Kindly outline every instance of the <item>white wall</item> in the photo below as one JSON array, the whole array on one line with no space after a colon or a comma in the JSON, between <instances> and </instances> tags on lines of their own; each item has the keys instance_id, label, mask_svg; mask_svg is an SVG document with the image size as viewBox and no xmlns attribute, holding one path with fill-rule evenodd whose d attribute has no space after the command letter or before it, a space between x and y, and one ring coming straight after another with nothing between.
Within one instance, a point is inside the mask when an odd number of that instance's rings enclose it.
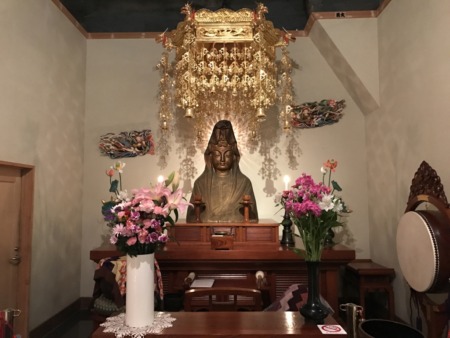
<instances>
[{"instance_id":1,"label":"white wall","mask_svg":"<svg viewBox=\"0 0 450 338\"><path fill-rule=\"evenodd\" d=\"M33 228L30 319L29 324L31 330L79 298L81 246L82 180L85 73L86 42L84 38L50 0L21 1L2 0L0 4L0 44L1 48L0 77L0 118L2 130L0 134L0 160L34 165L36 169Z\"/></svg>"},{"instance_id":2,"label":"white wall","mask_svg":"<svg viewBox=\"0 0 450 338\"><path fill-rule=\"evenodd\" d=\"M405 321L409 321L409 292L398 265L396 249L396 232L398 221L405 210L412 178L423 160L427 161L437 172L449 196L450 178L448 171L450 161L446 148L450 142L448 108L450 104L450 61L450 40L448 39L450 6L448 1L431 0L426 2L417 0L399 0L391 2L378 19L379 35L380 109L368 115L366 125L369 190L369 208L371 255L373 259L383 264L396 268L397 276L394 281L397 314Z\"/></svg>"},{"instance_id":3,"label":"white wall","mask_svg":"<svg viewBox=\"0 0 450 338\"><path fill-rule=\"evenodd\" d=\"M328 158L334 158L340 162L334 178L342 185L344 198L354 211L349 218L347 233L352 237L345 236L343 240L356 249L358 257L369 257L367 193L364 117L309 38L299 38L289 49L294 60L301 68L295 74L296 102L314 101L326 98L345 99L347 103L344 116L338 124L309 130L293 130L301 151L296 156L297 166L289 167L286 151L289 138L282 134L281 128L274 130L270 121L263 125L263 138L274 140L269 152L264 153L275 161L279 174L276 180L262 178L260 170L270 162L258 152L253 153L241 148L241 169L252 181L257 200L260 218L271 218L281 221L282 214L277 214L273 194L283 189L282 176L286 174L294 179L304 171L321 180L320 167ZM98 146L100 135L111 132L152 129L157 140L159 135L157 118L158 102L156 95L158 91L159 75L154 68L161 55L162 47L152 40L139 39L135 40L89 40L87 58L86 111L84 181L83 243L82 248L86 258L82 261L81 296L92 295L94 264L87 259L89 250L102 245L102 238L108 233L100 212L101 201L109 198L109 180L104 171L115 161L99 154ZM125 159L124 187L129 189L146 185L155 181L157 176L179 169L181 161L185 158L186 139L176 134L170 139L171 150L167 167L163 168L158 164L158 154ZM194 156L196 173L195 178L204 170L203 149Z\"/></svg>"},{"instance_id":4,"label":"white wall","mask_svg":"<svg viewBox=\"0 0 450 338\"><path fill-rule=\"evenodd\" d=\"M324 28L357 75L363 84L378 103L379 101L379 79L378 56L378 22L377 18L362 18L342 19L338 19L320 20L319 22Z\"/></svg>"}]
</instances>

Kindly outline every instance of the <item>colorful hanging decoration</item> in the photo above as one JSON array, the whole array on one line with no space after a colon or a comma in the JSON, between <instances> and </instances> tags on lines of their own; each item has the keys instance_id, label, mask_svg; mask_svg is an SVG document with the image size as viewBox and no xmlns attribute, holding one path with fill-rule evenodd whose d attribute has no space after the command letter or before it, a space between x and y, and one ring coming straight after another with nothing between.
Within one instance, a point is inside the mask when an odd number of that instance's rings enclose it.
<instances>
[{"instance_id":1,"label":"colorful hanging decoration","mask_svg":"<svg viewBox=\"0 0 450 338\"><path fill-rule=\"evenodd\" d=\"M324 99L324 100L312 102L307 102L300 105L295 105L291 106L292 120L291 122L294 127L303 129L319 127L335 123L343 116L343 110L345 107L345 100L338 101L331 99Z\"/></svg>"},{"instance_id":2,"label":"colorful hanging decoration","mask_svg":"<svg viewBox=\"0 0 450 338\"><path fill-rule=\"evenodd\" d=\"M100 136L100 141L99 145L100 151L103 155L106 155L113 159L128 157L142 156L148 154L154 155L155 151L155 143L152 135L151 130L144 130L142 131L122 132L118 134L110 133Z\"/></svg>"}]
</instances>

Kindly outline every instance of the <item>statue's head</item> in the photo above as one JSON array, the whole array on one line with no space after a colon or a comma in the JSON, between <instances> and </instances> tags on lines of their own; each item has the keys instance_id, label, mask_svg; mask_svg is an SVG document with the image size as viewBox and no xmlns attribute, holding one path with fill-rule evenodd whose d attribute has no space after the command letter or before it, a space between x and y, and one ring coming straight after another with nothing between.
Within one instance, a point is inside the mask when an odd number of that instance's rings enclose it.
<instances>
[{"instance_id":1,"label":"statue's head","mask_svg":"<svg viewBox=\"0 0 450 338\"><path fill-rule=\"evenodd\" d=\"M237 146L237 144L232 127L231 122L226 120L223 120L216 123L212 132L205 154L205 159L217 172L227 172L231 170L234 164L239 162L240 155Z\"/></svg>"}]
</instances>

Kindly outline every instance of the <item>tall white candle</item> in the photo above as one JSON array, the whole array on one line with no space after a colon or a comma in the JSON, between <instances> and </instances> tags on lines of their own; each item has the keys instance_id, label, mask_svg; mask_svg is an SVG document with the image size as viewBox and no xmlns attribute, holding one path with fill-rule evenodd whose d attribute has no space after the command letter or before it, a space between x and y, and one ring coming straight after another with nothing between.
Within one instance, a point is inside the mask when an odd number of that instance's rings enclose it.
<instances>
[{"instance_id":1,"label":"tall white candle","mask_svg":"<svg viewBox=\"0 0 450 338\"><path fill-rule=\"evenodd\" d=\"M288 190L288 185L290 181L290 177L287 175L285 175L283 179L285 184L285 190Z\"/></svg>"}]
</instances>

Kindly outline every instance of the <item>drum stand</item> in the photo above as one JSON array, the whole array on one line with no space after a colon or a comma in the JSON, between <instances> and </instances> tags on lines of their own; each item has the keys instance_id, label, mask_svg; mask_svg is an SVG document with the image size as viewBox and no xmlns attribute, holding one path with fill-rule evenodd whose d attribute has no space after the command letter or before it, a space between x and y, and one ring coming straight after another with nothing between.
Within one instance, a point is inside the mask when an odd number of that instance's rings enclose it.
<instances>
[{"instance_id":1,"label":"drum stand","mask_svg":"<svg viewBox=\"0 0 450 338\"><path fill-rule=\"evenodd\" d=\"M449 315L447 311L447 303L438 304L431 300L427 294L423 293L416 293L416 296L419 302L420 307L426 322L427 328L427 338L435 338L446 337L447 335L444 336L443 333L449 319Z\"/></svg>"}]
</instances>

